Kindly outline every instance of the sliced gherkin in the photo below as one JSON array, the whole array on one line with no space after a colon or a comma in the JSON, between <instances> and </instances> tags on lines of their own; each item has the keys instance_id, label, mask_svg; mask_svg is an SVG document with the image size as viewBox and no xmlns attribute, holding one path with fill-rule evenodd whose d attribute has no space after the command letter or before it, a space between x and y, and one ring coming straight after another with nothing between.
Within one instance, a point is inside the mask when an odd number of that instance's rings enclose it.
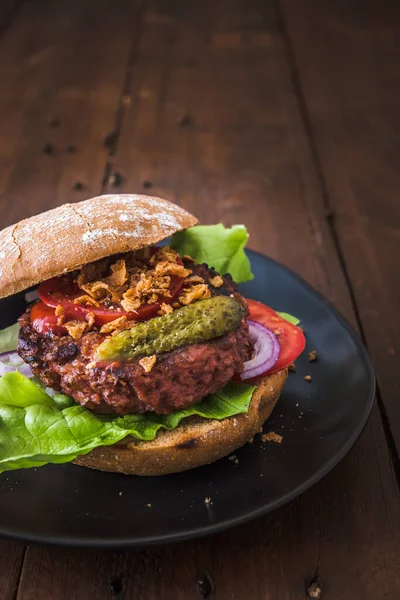
<instances>
[{"instance_id":1,"label":"sliced gherkin","mask_svg":"<svg viewBox=\"0 0 400 600\"><path fill-rule=\"evenodd\" d=\"M104 340L97 349L95 356L96 361L109 360L131 360L141 356L149 356L169 352L183 346L203 342L225 334L234 329L239 325L244 315L244 309L232 296L217 296L208 299L202 300L176 310L173 313L151 319L148 321L139 323L131 329L123 331Z\"/></svg>"}]
</instances>

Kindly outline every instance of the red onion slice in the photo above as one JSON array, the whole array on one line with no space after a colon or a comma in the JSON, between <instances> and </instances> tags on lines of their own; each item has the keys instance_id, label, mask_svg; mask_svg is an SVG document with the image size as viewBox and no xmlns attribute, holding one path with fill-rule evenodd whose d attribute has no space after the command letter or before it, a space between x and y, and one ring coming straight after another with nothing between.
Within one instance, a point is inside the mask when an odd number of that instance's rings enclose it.
<instances>
[{"instance_id":1,"label":"red onion slice","mask_svg":"<svg viewBox=\"0 0 400 600\"><path fill-rule=\"evenodd\" d=\"M240 380L244 381L264 374L275 365L279 357L280 351L279 341L272 331L267 328L256 321L248 320L249 332L250 339L254 347L254 353L252 358L248 361L244 363L244 369L240 376Z\"/></svg>"},{"instance_id":2,"label":"red onion slice","mask_svg":"<svg viewBox=\"0 0 400 600\"><path fill-rule=\"evenodd\" d=\"M0 362L8 362L9 357L13 354L15 354L15 352L6 352L4 353L0 353Z\"/></svg>"},{"instance_id":3,"label":"red onion slice","mask_svg":"<svg viewBox=\"0 0 400 600\"><path fill-rule=\"evenodd\" d=\"M8 352L0 354L0 377L6 373L14 371L18 371L25 376L29 378L33 376L32 372L28 364L25 363L19 355L15 352Z\"/></svg>"}]
</instances>

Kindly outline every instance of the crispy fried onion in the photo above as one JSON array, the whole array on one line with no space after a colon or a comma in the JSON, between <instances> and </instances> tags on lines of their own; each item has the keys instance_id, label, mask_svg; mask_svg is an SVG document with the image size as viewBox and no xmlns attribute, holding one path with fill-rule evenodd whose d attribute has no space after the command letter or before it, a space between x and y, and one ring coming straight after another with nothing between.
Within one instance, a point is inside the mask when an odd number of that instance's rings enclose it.
<instances>
[{"instance_id":1,"label":"crispy fried onion","mask_svg":"<svg viewBox=\"0 0 400 600\"><path fill-rule=\"evenodd\" d=\"M160 309L157 314L161 316L168 314L170 314L173 312L173 308L170 304L164 303L162 303L160 307Z\"/></svg>"},{"instance_id":2,"label":"crispy fried onion","mask_svg":"<svg viewBox=\"0 0 400 600\"><path fill-rule=\"evenodd\" d=\"M119 303L122 294L125 288L124 287L128 277L125 260L120 259L110 266L111 275L101 280L85 283L85 276L82 272L78 277L77 284L83 290L92 298L96 301L100 301L109 297L113 303Z\"/></svg>"},{"instance_id":3,"label":"crispy fried onion","mask_svg":"<svg viewBox=\"0 0 400 600\"><path fill-rule=\"evenodd\" d=\"M125 255L114 262L110 262L110 259L105 259L83 266L76 279L78 286L84 293L73 301L78 304L109 307L114 304L121 305L126 312L136 311L142 304L153 304L164 298L171 297L170 288L172 276L187 278L193 272L180 264L179 255L168 247L160 248L150 258L150 250L146 248Z\"/></svg>"},{"instance_id":4,"label":"crispy fried onion","mask_svg":"<svg viewBox=\"0 0 400 600\"><path fill-rule=\"evenodd\" d=\"M74 304L81 305L89 305L97 307L101 306L100 305L95 299L87 294L78 297L74 299Z\"/></svg>"},{"instance_id":5,"label":"crispy fried onion","mask_svg":"<svg viewBox=\"0 0 400 600\"><path fill-rule=\"evenodd\" d=\"M122 316L114 320L103 325L100 330L100 333L106 334L110 333L114 335L120 332L120 331L133 328L138 322L132 320L128 320L126 316Z\"/></svg>"},{"instance_id":6,"label":"crispy fried onion","mask_svg":"<svg viewBox=\"0 0 400 600\"><path fill-rule=\"evenodd\" d=\"M67 330L70 336L75 340L79 340L82 336L86 332L90 331L93 326L95 321L95 317L93 313L89 312L86 316L86 321L72 320L64 324L64 326Z\"/></svg>"},{"instance_id":7,"label":"crispy fried onion","mask_svg":"<svg viewBox=\"0 0 400 600\"><path fill-rule=\"evenodd\" d=\"M106 323L101 327L100 332L105 334L110 333L116 330L120 330L123 329L126 324L128 320L126 316L122 316L110 322Z\"/></svg>"},{"instance_id":8,"label":"crispy fried onion","mask_svg":"<svg viewBox=\"0 0 400 600\"><path fill-rule=\"evenodd\" d=\"M140 360L139 359L139 363L146 373L149 373L152 369L155 363L156 363L157 357L156 355L153 355L149 357L145 357Z\"/></svg>"},{"instance_id":9,"label":"crispy fried onion","mask_svg":"<svg viewBox=\"0 0 400 600\"><path fill-rule=\"evenodd\" d=\"M222 286L223 284L223 278L219 275L214 276L216 277L210 278L209 282L213 287L218 288Z\"/></svg>"},{"instance_id":10,"label":"crispy fried onion","mask_svg":"<svg viewBox=\"0 0 400 600\"><path fill-rule=\"evenodd\" d=\"M58 305L55 310L55 314L58 318L57 322L57 326L62 326L65 320L65 314L64 308L60 305Z\"/></svg>"},{"instance_id":11,"label":"crispy fried onion","mask_svg":"<svg viewBox=\"0 0 400 600\"><path fill-rule=\"evenodd\" d=\"M188 305L198 300L202 300L210 297L211 293L207 284L198 284L187 288L184 288L179 298L179 302L183 305Z\"/></svg>"}]
</instances>

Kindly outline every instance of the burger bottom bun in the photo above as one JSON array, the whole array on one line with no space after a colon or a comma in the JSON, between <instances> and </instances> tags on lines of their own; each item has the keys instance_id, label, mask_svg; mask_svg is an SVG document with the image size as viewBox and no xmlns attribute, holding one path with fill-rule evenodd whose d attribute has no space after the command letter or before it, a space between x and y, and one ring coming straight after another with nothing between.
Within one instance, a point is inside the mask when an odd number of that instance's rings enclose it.
<instances>
[{"instance_id":1,"label":"burger bottom bun","mask_svg":"<svg viewBox=\"0 0 400 600\"><path fill-rule=\"evenodd\" d=\"M195 417L184 419L178 427L172 431L160 430L154 440L124 443L123 441L111 446L100 447L83 456L78 456L73 462L79 465L101 470L145 476L163 475L187 470L213 462L242 446L258 433L271 413L280 395L289 371L285 369L261 379L253 395L248 412L224 419L220 421Z\"/></svg>"}]
</instances>

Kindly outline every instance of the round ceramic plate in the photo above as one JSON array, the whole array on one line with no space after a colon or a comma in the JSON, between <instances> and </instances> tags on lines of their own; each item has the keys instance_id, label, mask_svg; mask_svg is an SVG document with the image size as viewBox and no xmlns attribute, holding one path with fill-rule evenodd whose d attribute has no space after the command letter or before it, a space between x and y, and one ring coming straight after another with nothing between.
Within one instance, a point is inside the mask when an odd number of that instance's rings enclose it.
<instances>
[{"instance_id":1,"label":"round ceramic plate","mask_svg":"<svg viewBox=\"0 0 400 600\"><path fill-rule=\"evenodd\" d=\"M257 253L248 251L255 279L240 287L244 295L263 302L278 310L299 316L307 337L307 349L297 361L297 372L290 374L279 402L264 427L265 432L273 431L283 436L282 444L263 443L259 438L235 452L236 460L222 459L213 464L183 473L154 478L146 478L94 471L71 464L59 466L54 465L5 473L0 476L0 534L31 541L80 546L135 546L176 541L212 533L258 517L286 503L317 482L341 460L354 444L366 424L373 403L375 387L373 370L361 341L332 306L307 284L287 268ZM24 295L22 294L0 301L0 328L10 325L25 310ZM306 352L311 350L317 350L318 361L309 363ZM310 383L303 379L308 373L313 377Z\"/></svg>"}]
</instances>

